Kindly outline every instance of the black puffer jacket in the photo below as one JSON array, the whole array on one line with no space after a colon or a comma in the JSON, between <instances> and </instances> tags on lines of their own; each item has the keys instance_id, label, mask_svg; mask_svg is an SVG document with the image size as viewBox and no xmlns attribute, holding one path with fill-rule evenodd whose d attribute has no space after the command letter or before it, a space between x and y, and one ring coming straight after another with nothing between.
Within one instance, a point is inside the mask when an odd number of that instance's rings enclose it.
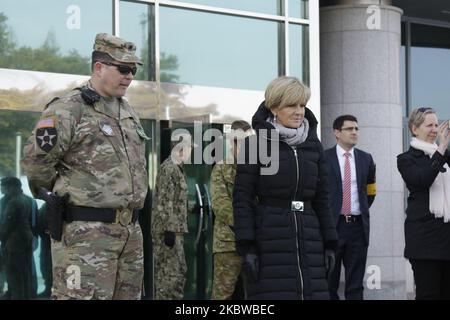
<instances>
[{"instance_id":1,"label":"black puffer jacket","mask_svg":"<svg viewBox=\"0 0 450 320\"><path fill-rule=\"evenodd\" d=\"M264 167L260 158L257 164L238 164L233 197L234 221L238 252L243 255L250 251L256 251L259 257L259 273L257 282L248 283L248 299L328 299L329 297L325 266L324 247L336 248L337 235L329 208L326 167L321 143L317 137L317 121L312 112L306 108L305 117L309 122L310 127L306 141L294 148L282 141L279 142L279 169L275 175L262 175L261 171ZM270 114L263 101L252 120L252 124L258 135L266 135L258 129L275 129L266 120ZM305 202L305 211L291 211L292 200ZM251 155L250 138L245 141L245 152L247 158ZM269 134L266 141L274 143ZM258 148L262 147L258 142Z\"/></svg>"}]
</instances>

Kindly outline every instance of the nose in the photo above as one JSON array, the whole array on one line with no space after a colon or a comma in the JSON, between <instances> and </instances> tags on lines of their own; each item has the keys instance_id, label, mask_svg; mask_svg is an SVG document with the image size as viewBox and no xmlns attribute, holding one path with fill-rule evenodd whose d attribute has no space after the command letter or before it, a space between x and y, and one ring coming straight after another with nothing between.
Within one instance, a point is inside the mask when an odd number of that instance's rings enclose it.
<instances>
[{"instance_id":1,"label":"nose","mask_svg":"<svg viewBox=\"0 0 450 320\"><path fill-rule=\"evenodd\" d=\"M299 114L304 114L305 108L304 110L304 106L298 105L297 106L294 110L294 113L298 115Z\"/></svg>"}]
</instances>

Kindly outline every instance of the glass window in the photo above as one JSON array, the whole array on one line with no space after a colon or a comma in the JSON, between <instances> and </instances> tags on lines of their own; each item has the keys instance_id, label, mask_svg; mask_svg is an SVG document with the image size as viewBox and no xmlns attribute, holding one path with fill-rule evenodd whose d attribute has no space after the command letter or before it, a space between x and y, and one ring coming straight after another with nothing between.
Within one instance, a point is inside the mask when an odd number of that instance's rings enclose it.
<instances>
[{"instance_id":1,"label":"glass window","mask_svg":"<svg viewBox=\"0 0 450 320\"><path fill-rule=\"evenodd\" d=\"M122 1L120 3L120 24L120 37L127 40L135 43L137 47L137 53L143 64L134 78L138 80L154 80L154 67L153 58L154 39L151 38L154 18L154 6L153 6Z\"/></svg>"},{"instance_id":2,"label":"glass window","mask_svg":"<svg viewBox=\"0 0 450 320\"><path fill-rule=\"evenodd\" d=\"M449 64L450 66L450 29L444 28L413 24L411 27L411 39L412 43L411 54L411 109L417 106L430 106L436 109L439 118L443 120L450 119L450 96L448 93L448 85L450 81Z\"/></svg>"},{"instance_id":3,"label":"glass window","mask_svg":"<svg viewBox=\"0 0 450 320\"><path fill-rule=\"evenodd\" d=\"M294 18L309 19L309 0L289 0L289 16Z\"/></svg>"},{"instance_id":4,"label":"glass window","mask_svg":"<svg viewBox=\"0 0 450 320\"><path fill-rule=\"evenodd\" d=\"M278 23L274 22L193 11L161 7L160 43L161 57L171 58L176 69L167 71L161 64L161 72L168 72L171 76L168 82L246 89L263 90L268 82L278 75Z\"/></svg>"},{"instance_id":5,"label":"glass window","mask_svg":"<svg viewBox=\"0 0 450 320\"><path fill-rule=\"evenodd\" d=\"M91 1L87 0L48 0L44 1L24 0L19 1L13 0L2 0L0 11L0 68L7 68L78 74L90 74L90 59L95 35L100 32L112 33L112 0Z\"/></svg>"},{"instance_id":6,"label":"glass window","mask_svg":"<svg viewBox=\"0 0 450 320\"><path fill-rule=\"evenodd\" d=\"M228 9L232 9L250 11L268 14L276 15L280 15L280 0L224 0L184 0L181 2L185 2L195 4L205 5L224 8Z\"/></svg>"},{"instance_id":7,"label":"glass window","mask_svg":"<svg viewBox=\"0 0 450 320\"><path fill-rule=\"evenodd\" d=\"M290 24L289 27L289 54L290 56L289 65L290 63L289 70L290 75L297 77L302 80L305 84L309 85L310 81L309 68L309 26Z\"/></svg>"},{"instance_id":8,"label":"glass window","mask_svg":"<svg viewBox=\"0 0 450 320\"><path fill-rule=\"evenodd\" d=\"M42 201L35 202L36 206L28 212L30 220L29 224L24 221L24 216L20 216L19 219L7 219L6 214L11 213L17 213L12 203L3 193L9 192L11 196L21 193L20 189L8 190L2 187L0 191L0 232L2 236L2 256L0 260L0 295L2 299L34 299L38 293L41 298L49 298L52 281L51 272L50 241L46 242L41 216L38 211L38 206L42 205ZM23 193L32 198L26 177L20 169L19 165L20 151L23 145L30 135L40 114L36 113L7 110L0 110L0 132L2 136L0 143L0 178L19 176ZM28 197L26 201L32 201ZM8 232L5 230L13 230Z\"/></svg>"}]
</instances>

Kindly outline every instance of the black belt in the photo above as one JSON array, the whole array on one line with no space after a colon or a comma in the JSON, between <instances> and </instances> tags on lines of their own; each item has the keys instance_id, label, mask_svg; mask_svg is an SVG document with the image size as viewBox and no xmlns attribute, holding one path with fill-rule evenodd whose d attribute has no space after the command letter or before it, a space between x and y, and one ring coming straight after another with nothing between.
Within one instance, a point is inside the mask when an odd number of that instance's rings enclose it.
<instances>
[{"instance_id":1,"label":"black belt","mask_svg":"<svg viewBox=\"0 0 450 320\"><path fill-rule=\"evenodd\" d=\"M284 199L270 198L263 198L259 200L259 203L266 206L276 207L288 209L292 211L304 211L309 210L309 211L313 209L310 201L293 201Z\"/></svg>"},{"instance_id":2,"label":"black belt","mask_svg":"<svg viewBox=\"0 0 450 320\"><path fill-rule=\"evenodd\" d=\"M340 217L347 223L356 223L361 221L362 220L362 216L360 215L348 215L340 214Z\"/></svg>"},{"instance_id":3,"label":"black belt","mask_svg":"<svg viewBox=\"0 0 450 320\"><path fill-rule=\"evenodd\" d=\"M77 221L87 221L98 222L113 223L118 222L119 218L118 217L118 210L114 209L106 208L99 208L76 206L68 206L64 220L68 222ZM134 223L137 221L139 214L139 210L134 209L132 213L131 222Z\"/></svg>"}]
</instances>

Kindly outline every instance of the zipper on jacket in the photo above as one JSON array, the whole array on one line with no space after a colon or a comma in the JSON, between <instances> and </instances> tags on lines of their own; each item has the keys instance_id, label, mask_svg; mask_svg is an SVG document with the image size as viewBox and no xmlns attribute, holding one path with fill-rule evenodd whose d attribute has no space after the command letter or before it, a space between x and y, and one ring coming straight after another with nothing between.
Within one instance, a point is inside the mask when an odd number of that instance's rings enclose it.
<instances>
[{"instance_id":1,"label":"zipper on jacket","mask_svg":"<svg viewBox=\"0 0 450 320\"><path fill-rule=\"evenodd\" d=\"M292 212L294 216L295 229L296 233L296 253L298 266L298 270L300 278L301 288L301 300L304 300L303 293L304 288L303 279L301 268L299 249L299 237L297 219L297 215L295 211L292 211ZM297 151L295 147L290 147L293 149L296 163L296 187L293 199L293 201L295 201L298 189L299 179L299 166L297 154Z\"/></svg>"},{"instance_id":2,"label":"zipper on jacket","mask_svg":"<svg viewBox=\"0 0 450 320\"><path fill-rule=\"evenodd\" d=\"M135 196L134 176L131 168L131 163L126 145L125 136L121 123L120 114L121 108L122 106L120 102L119 106L118 123L118 124L121 134L123 145L128 162L128 170L130 174L131 187L132 191L131 201L128 203L128 207L132 201L134 203L136 201Z\"/></svg>"},{"instance_id":3,"label":"zipper on jacket","mask_svg":"<svg viewBox=\"0 0 450 320\"><path fill-rule=\"evenodd\" d=\"M301 261L299 253L299 240L298 229L296 212L294 211L290 211L293 213L294 217L295 228L296 238L296 245L297 253L296 251L298 271L300 278L301 290L300 294L301 296L301 300L304 300L303 289L304 291L304 284L303 277L300 265L301 265ZM298 190L299 178L299 170L300 172L299 165L297 156L297 152L296 148L291 146L286 142L282 140L277 140L283 142L289 147L293 150L296 163L296 188L294 196L292 201L295 201ZM266 137L264 137L268 140L273 140Z\"/></svg>"}]
</instances>

